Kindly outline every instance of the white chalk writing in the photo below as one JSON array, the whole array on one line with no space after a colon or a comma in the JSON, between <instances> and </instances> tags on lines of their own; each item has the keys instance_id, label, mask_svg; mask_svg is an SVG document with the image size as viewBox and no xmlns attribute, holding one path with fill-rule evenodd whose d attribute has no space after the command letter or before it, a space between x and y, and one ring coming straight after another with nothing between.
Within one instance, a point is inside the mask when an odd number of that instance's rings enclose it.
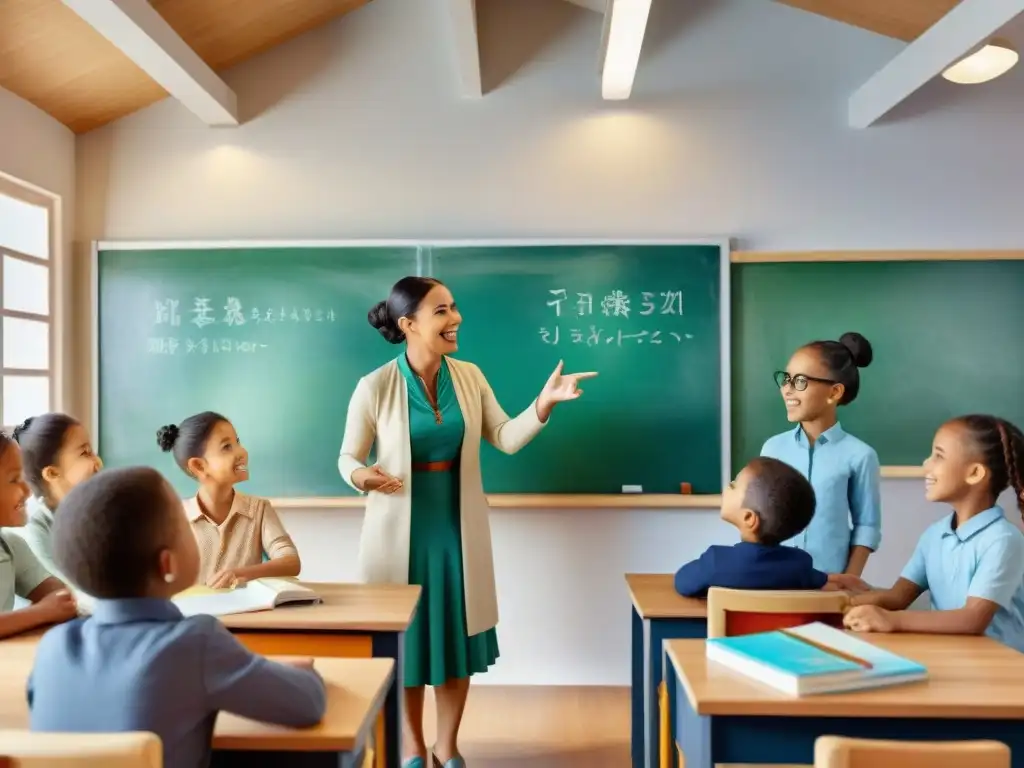
<instances>
[{"instance_id":1,"label":"white chalk writing","mask_svg":"<svg viewBox=\"0 0 1024 768\"><path fill-rule=\"evenodd\" d=\"M626 332L621 329L609 330L591 324L588 329L574 328L569 329L568 337L571 344L585 344L590 347L614 345L620 347L631 344L635 346L645 344L657 346L664 343L663 335L668 335L680 344L684 340L691 340L695 337L690 333L665 332L660 329L644 329L632 332ZM556 346L560 340L560 326L556 325L552 327L541 327L538 332L542 343Z\"/></svg>"}]
</instances>

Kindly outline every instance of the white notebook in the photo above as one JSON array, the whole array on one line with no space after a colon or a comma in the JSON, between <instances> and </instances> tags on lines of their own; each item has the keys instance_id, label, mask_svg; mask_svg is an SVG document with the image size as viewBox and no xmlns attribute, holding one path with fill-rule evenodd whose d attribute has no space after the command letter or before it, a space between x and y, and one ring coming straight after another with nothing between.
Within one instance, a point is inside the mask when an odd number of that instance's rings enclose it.
<instances>
[{"instance_id":1,"label":"white notebook","mask_svg":"<svg viewBox=\"0 0 1024 768\"><path fill-rule=\"evenodd\" d=\"M298 583L284 579L265 578L250 581L242 586L229 589L217 590L204 587L194 587L179 594L172 600L185 616L204 614L218 616L267 610L288 604L313 604L322 602L321 597L314 591Z\"/></svg>"}]
</instances>

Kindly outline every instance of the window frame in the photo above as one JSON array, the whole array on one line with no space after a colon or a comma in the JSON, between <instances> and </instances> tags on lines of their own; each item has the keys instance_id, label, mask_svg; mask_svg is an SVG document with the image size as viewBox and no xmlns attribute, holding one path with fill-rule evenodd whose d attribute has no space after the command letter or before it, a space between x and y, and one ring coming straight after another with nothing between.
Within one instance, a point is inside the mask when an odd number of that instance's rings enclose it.
<instances>
[{"instance_id":1,"label":"window frame","mask_svg":"<svg viewBox=\"0 0 1024 768\"><path fill-rule=\"evenodd\" d=\"M60 410L62 397L59 379L61 367L61 336L58 323L60 314L57 278L60 267L60 211L59 198L31 185L0 173L0 194L28 204L46 209L49 229L47 255L45 259L29 255L5 245L0 234L0 318L17 318L46 323L48 327L47 369L31 369L9 368L3 365L3 338L0 332L0 422L3 422L3 380L9 376L44 378L48 381L49 411ZM10 310L3 306L4 271L3 266L4 257L47 268L47 290L48 310L46 315L18 310ZM2 428L9 432L15 425L2 424Z\"/></svg>"}]
</instances>

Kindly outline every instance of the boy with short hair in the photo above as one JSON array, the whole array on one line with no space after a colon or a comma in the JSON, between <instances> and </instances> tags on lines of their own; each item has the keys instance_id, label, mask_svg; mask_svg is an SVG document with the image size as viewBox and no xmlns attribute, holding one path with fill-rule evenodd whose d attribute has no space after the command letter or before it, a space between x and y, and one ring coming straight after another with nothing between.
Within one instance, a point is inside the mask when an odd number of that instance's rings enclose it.
<instances>
[{"instance_id":1,"label":"boy with short hair","mask_svg":"<svg viewBox=\"0 0 1024 768\"><path fill-rule=\"evenodd\" d=\"M92 616L50 629L39 642L27 690L31 731L100 732L149 731L161 738L165 766L207 766L211 758L211 737L218 712L222 710L252 719L294 727L313 726L325 715L326 686L308 658L283 665L247 650L214 616L202 615L185 618L170 598L194 584L200 567L197 545L174 488L153 468L131 467L103 471L74 487L63 500L52 531L55 562L76 586L96 598Z\"/></svg>"},{"instance_id":2,"label":"boy with short hair","mask_svg":"<svg viewBox=\"0 0 1024 768\"><path fill-rule=\"evenodd\" d=\"M840 574L829 575L814 568L811 557L806 551L781 544L800 533L810 524L815 508L815 494L812 486L801 473L786 463L767 457L758 457L749 462L723 492L721 518L739 529L741 541L733 546L712 545L697 559L682 566L675 575L675 588L680 595L691 597L705 597L710 587L771 590L817 589L841 589L849 586Z\"/></svg>"}]
</instances>

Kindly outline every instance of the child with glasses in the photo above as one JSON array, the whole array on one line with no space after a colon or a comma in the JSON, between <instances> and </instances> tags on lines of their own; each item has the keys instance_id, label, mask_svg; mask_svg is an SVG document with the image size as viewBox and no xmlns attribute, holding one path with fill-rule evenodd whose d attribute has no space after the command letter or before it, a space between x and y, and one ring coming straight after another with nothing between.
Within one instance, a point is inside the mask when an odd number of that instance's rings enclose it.
<instances>
[{"instance_id":1,"label":"child with glasses","mask_svg":"<svg viewBox=\"0 0 1024 768\"><path fill-rule=\"evenodd\" d=\"M838 341L814 341L798 349L790 359L786 370L774 373L789 419L797 427L767 439L760 455L784 461L804 474L814 488L817 504L813 519L804 530L784 543L804 550L810 554L816 568L831 574L845 573L859 578L871 553L877 549L881 541L880 468L878 456L872 447L842 429L837 416L838 407L852 402L858 395L860 384L859 370L872 362L873 355L870 343L860 333L844 333Z\"/></svg>"}]
</instances>

